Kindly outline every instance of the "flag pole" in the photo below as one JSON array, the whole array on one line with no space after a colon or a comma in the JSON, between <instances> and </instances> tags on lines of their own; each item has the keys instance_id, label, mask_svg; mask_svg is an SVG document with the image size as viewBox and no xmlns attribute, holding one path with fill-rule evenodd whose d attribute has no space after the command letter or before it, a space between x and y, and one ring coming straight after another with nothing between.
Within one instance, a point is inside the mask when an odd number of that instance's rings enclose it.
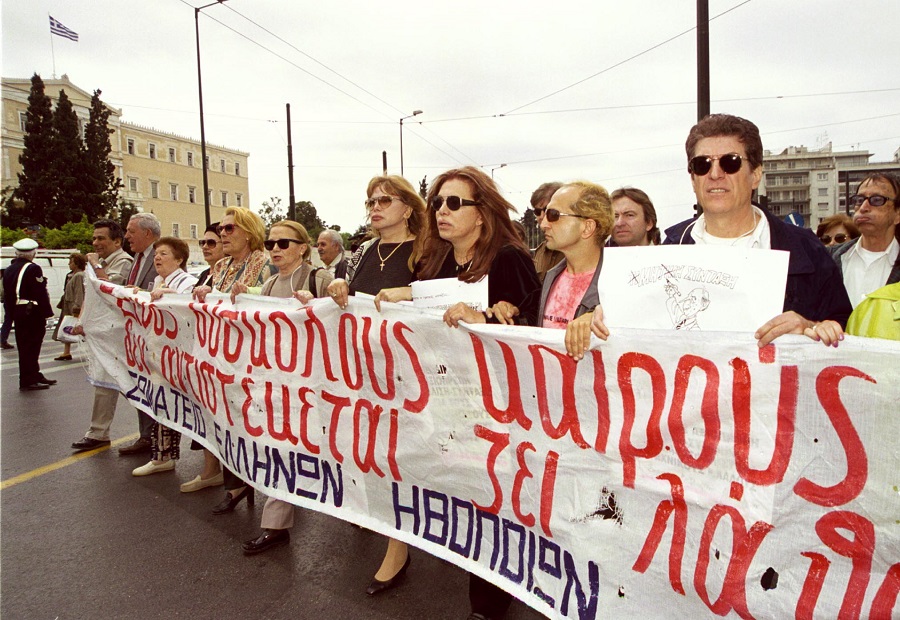
<instances>
[{"instance_id":1,"label":"flag pole","mask_svg":"<svg viewBox=\"0 0 900 620\"><path fill-rule=\"evenodd\" d=\"M56 79L55 66L55 53L53 43L53 35L52 28L50 33L51 49L51 53L52 59L53 71L52 75L53 79ZM48 12L48 21L50 20L50 16Z\"/></svg>"}]
</instances>

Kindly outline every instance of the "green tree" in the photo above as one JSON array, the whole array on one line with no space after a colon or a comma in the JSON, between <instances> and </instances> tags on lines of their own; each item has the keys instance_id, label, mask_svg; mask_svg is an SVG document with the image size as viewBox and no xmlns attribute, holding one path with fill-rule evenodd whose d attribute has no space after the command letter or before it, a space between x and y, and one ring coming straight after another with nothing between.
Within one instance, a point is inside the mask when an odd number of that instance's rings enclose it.
<instances>
[{"instance_id":1,"label":"green tree","mask_svg":"<svg viewBox=\"0 0 900 620\"><path fill-rule=\"evenodd\" d=\"M426 200L428 190L427 175L421 179L419 186L419 193L423 200Z\"/></svg>"},{"instance_id":2,"label":"green tree","mask_svg":"<svg viewBox=\"0 0 900 620\"><path fill-rule=\"evenodd\" d=\"M42 234L42 240L43 246L49 249L61 249L76 248L80 253L92 252L93 225L85 214L79 222L67 222L58 229L43 229Z\"/></svg>"},{"instance_id":3,"label":"green tree","mask_svg":"<svg viewBox=\"0 0 900 620\"><path fill-rule=\"evenodd\" d=\"M54 157L52 166L57 187L56 199L44 218L45 225L58 228L67 222L80 220L87 197L85 178L85 153L77 117L70 101L64 90L60 90L58 103L53 115L53 139Z\"/></svg>"},{"instance_id":4,"label":"green tree","mask_svg":"<svg viewBox=\"0 0 900 620\"><path fill-rule=\"evenodd\" d=\"M310 235L314 243L321 231L329 227L327 223L319 218L315 206L310 201L300 201L295 204L296 210L296 220L304 226ZM339 226L333 226L333 230L339 230Z\"/></svg>"},{"instance_id":5,"label":"green tree","mask_svg":"<svg viewBox=\"0 0 900 620\"><path fill-rule=\"evenodd\" d=\"M19 160L22 165L22 172L18 174L18 186L4 203L4 223L11 227L18 227L24 224L46 224L45 215L52 210L56 194L55 174L53 165L54 155L53 116L51 99L45 94L45 86L39 75L35 73L32 78L27 110L24 143L24 148Z\"/></svg>"},{"instance_id":6,"label":"green tree","mask_svg":"<svg viewBox=\"0 0 900 620\"><path fill-rule=\"evenodd\" d=\"M518 221L523 224L526 232L526 242L530 248L535 248L541 243L541 236L537 220L532 209L527 209L524 214Z\"/></svg>"},{"instance_id":7,"label":"green tree","mask_svg":"<svg viewBox=\"0 0 900 620\"><path fill-rule=\"evenodd\" d=\"M0 243L3 247L7 247L24 238L28 235L25 230L18 228L15 229L4 226L0 228Z\"/></svg>"},{"instance_id":8,"label":"green tree","mask_svg":"<svg viewBox=\"0 0 900 620\"><path fill-rule=\"evenodd\" d=\"M110 135L115 131L108 126L110 111L100 99L101 90L97 89L92 95L89 121L85 129L85 138L84 155L86 195L83 207L84 212L92 221L117 208L118 192L123 183L115 174L115 167L109 159L111 151Z\"/></svg>"},{"instance_id":9,"label":"green tree","mask_svg":"<svg viewBox=\"0 0 900 620\"><path fill-rule=\"evenodd\" d=\"M286 218L284 207L281 206L282 200L278 197L270 197L269 201L264 201L261 207L257 212L264 224L267 230L276 222L280 221Z\"/></svg>"}]
</instances>

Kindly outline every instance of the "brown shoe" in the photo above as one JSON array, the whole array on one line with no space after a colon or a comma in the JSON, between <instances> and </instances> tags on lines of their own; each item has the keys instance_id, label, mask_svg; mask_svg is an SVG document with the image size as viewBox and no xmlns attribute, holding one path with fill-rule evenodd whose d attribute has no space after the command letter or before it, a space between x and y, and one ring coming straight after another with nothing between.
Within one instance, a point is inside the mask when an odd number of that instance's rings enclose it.
<instances>
[{"instance_id":1,"label":"brown shoe","mask_svg":"<svg viewBox=\"0 0 900 620\"><path fill-rule=\"evenodd\" d=\"M145 453L149 453L151 450L151 441L145 438L140 438L131 444L123 447L118 450L119 455L135 455Z\"/></svg>"}]
</instances>

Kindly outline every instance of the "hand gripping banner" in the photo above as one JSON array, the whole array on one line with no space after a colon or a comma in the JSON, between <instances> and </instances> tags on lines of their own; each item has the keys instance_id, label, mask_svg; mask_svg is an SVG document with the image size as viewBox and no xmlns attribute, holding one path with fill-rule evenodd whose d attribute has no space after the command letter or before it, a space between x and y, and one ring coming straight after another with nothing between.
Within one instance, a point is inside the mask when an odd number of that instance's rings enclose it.
<instances>
[{"instance_id":1,"label":"hand gripping banner","mask_svg":"<svg viewBox=\"0 0 900 620\"><path fill-rule=\"evenodd\" d=\"M138 408L208 447L233 471L263 493L364 526L413 545L490 580L549 617L580 618L725 616L747 618L899 617L900 570L900 346L893 342L849 338L833 349L800 337L785 337L761 351L750 334L617 329L577 364L564 354L562 331L492 325L450 329L437 313L390 305L380 314L369 301L353 300L344 312L328 298L303 307L297 301L241 296L235 305L222 296L200 304L183 295L158 300L92 279L82 320L92 358L91 382L116 387Z\"/></svg>"}]
</instances>

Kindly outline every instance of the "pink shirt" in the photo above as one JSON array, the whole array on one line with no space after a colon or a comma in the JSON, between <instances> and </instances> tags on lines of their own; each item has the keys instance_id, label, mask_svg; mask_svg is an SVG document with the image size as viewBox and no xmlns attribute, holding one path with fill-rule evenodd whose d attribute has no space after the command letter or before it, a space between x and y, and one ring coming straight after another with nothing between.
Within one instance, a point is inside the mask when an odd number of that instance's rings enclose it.
<instances>
[{"instance_id":1,"label":"pink shirt","mask_svg":"<svg viewBox=\"0 0 900 620\"><path fill-rule=\"evenodd\" d=\"M581 301L590 285L594 275L594 271L577 274L570 274L565 268L556 279L548 296L544 309L544 314L541 318L542 322L542 327L547 328L565 329L569 321L573 320Z\"/></svg>"}]
</instances>

